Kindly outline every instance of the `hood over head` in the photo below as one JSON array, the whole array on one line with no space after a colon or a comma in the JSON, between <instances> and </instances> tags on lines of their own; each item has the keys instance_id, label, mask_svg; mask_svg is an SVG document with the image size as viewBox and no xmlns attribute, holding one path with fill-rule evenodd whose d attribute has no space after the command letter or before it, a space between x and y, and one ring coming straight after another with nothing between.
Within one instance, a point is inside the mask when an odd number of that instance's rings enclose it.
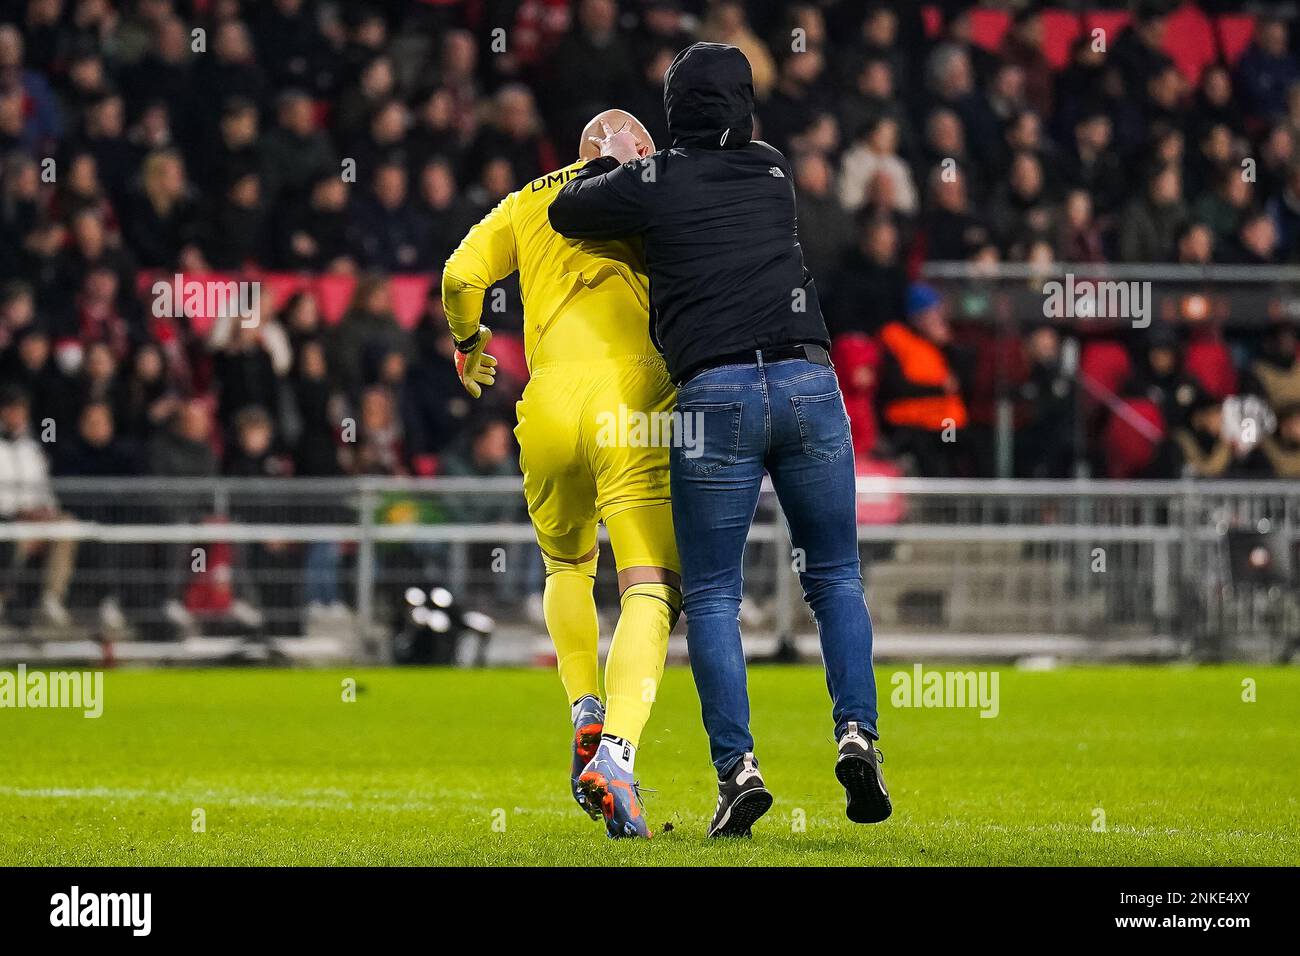
<instances>
[{"instance_id":1,"label":"hood over head","mask_svg":"<svg viewBox=\"0 0 1300 956\"><path fill-rule=\"evenodd\" d=\"M745 55L736 47L724 43L698 42L687 48L677 55L665 74L664 101L672 146L692 145L707 148L737 148L751 141L753 130L754 91L751 67Z\"/></svg>"}]
</instances>

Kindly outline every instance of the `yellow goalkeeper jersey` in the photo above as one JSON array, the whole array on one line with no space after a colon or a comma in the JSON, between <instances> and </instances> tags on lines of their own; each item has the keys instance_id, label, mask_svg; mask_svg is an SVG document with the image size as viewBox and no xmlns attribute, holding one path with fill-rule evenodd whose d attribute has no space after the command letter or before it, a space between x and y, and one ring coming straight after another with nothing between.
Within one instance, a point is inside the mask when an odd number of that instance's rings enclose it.
<instances>
[{"instance_id":1,"label":"yellow goalkeeper jersey","mask_svg":"<svg viewBox=\"0 0 1300 956\"><path fill-rule=\"evenodd\" d=\"M483 316L486 289L519 270L525 322L525 350L530 370L548 364L658 355L648 328L649 288L640 239L597 241L565 239L551 228L546 211L556 192L585 164L580 161L534 180L506 197L471 230L448 259L442 277L443 304L454 336L458 341L472 335L481 321L491 328L492 302Z\"/></svg>"}]
</instances>

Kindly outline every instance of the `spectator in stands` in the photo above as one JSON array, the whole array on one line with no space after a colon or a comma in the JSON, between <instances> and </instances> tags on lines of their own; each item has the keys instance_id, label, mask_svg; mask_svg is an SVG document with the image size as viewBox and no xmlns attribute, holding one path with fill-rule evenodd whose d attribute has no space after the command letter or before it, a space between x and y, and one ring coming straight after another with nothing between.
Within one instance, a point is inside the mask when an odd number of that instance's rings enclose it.
<instances>
[{"instance_id":1,"label":"spectator in stands","mask_svg":"<svg viewBox=\"0 0 1300 956\"><path fill-rule=\"evenodd\" d=\"M1214 257L1214 233L1205 223L1190 220L1180 228L1176 244L1178 264L1209 265Z\"/></svg>"},{"instance_id":2,"label":"spectator in stands","mask_svg":"<svg viewBox=\"0 0 1300 956\"><path fill-rule=\"evenodd\" d=\"M478 173L490 158L506 158L519 182L531 181L561 165L554 148L542 132L542 125L531 93L526 86L510 84L497 91L493 99L491 122L481 129L469 152L466 171L471 175Z\"/></svg>"},{"instance_id":3,"label":"spectator in stands","mask_svg":"<svg viewBox=\"0 0 1300 956\"><path fill-rule=\"evenodd\" d=\"M124 232L142 267L202 271L202 261L196 244L199 228L199 212L186 181L181 155L173 150L164 150L150 155L143 164L141 189L128 200L122 219Z\"/></svg>"},{"instance_id":4,"label":"spectator in stands","mask_svg":"<svg viewBox=\"0 0 1300 956\"><path fill-rule=\"evenodd\" d=\"M842 205L848 210L856 210L865 203L868 185L879 175L889 176L894 188L895 211L904 216L911 216L917 212L919 201L910 170L898 154L899 130L897 121L889 116L880 116L868 124L854 143L844 154L841 165L839 197ZM803 215L803 203L799 206L801 219Z\"/></svg>"},{"instance_id":5,"label":"spectator in stands","mask_svg":"<svg viewBox=\"0 0 1300 956\"><path fill-rule=\"evenodd\" d=\"M1064 479L1074 474L1076 389L1072 374L1063 366L1059 331L1051 325L1039 324L1030 330L1022 348L1028 367L1027 374L1016 390L1019 418L1015 444L1015 473L1017 477L1036 479Z\"/></svg>"},{"instance_id":6,"label":"spectator in stands","mask_svg":"<svg viewBox=\"0 0 1300 956\"><path fill-rule=\"evenodd\" d=\"M1061 261L1082 263L1093 262L1102 262L1106 260L1102 230L1095 218L1092 195L1084 189L1076 188L1068 192L1062 205L1055 248L1056 255Z\"/></svg>"},{"instance_id":7,"label":"spectator in stands","mask_svg":"<svg viewBox=\"0 0 1300 956\"><path fill-rule=\"evenodd\" d=\"M1283 20L1272 17L1260 17L1256 22L1254 41L1237 64L1237 88L1247 116L1256 121L1269 121L1284 115L1287 108L1286 98L1291 86L1300 80L1300 66L1289 50L1288 28Z\"/></svg>"},{"instance_id":8,"label":"spectator in stands","mask_svg":"<svg viewBox=\"0 0 1300 956\"><path fill-rule=\"evenodd\" d=\"M993 236L986 223L970 209L967 191L967 178L962 172L938 166L933 169L930 178L930 209L925 226L926 248L930 258L942 260L965 260L972 257L992 242Z\"/></svg>"},{"instance_id":9,"label":"spectator in stands","mask_svg":"<svg viewBox=\"0 0 1300 956\"><path fill-rule=\"evenodd\" d=\"M463 431L470 412L470 405L454 371L454 345L442 306L440 284L434 283L430 286L424 310L413 332L415 358L408 377L408 388L403 392L402 417L410 453L413 457L437 455L453 443Z\"/></svg>"},{"instance_id":10,"label":"spectator in stands","mask_svg":"<svg viewBox=\"0 0 1300 956\"><path fill-rule=\"evenodd\" d=\"M29 399L21 389L11 385L0 391L0 521L38 524L66 520L69 516L60 509L50 484L50 472L45 452L31 430ZM65 603L75 562L76 540L31 538L18 541L8 556L13 566L4 569L0 587L0 609L18 597L22 574L27 562L38 556L45 558L38 605L41 621L57 627L65 627L71 621Z\"/></svg>"},{"instance_id":11,"label":"spectator in stands","mask_svg":"<svg viewBox=\"0 0 1300 956\"><path fill-rule=\"evenodd\" d=\"M260 174L250 169L233 180L221 196L219 207L210 212L207 225L199 244L205 260L214 269L224 271L236 271L244 269L257 269L270 261L269 248L268 214L262 199Z\"/></svg>"},{"instance_id":12,"label":"spectator in stands","mask_svg":"<svg viewBox=\"0 0 1300 956\"><path fill-rule=\"evenodd\" d=\"M166 356L154 342L148 341L139 345L131 359L129 372L124 384L120 433L139 445L145 443L172 418L180 403L180 396L168 373Z\"/></svg>"},{"instance_id":13,"label":"spectator in stands","mask_svg":"<svg viewBox=\"0 0 1300 956\"><path fill-rule=\"evenodd\" d=\"M392 395L384 386L371 385L361 393L357 420L355 445L351 447L345 446L345 459L351 474L400 476L408 473L404 438Z\"/></svg>"},{"instance_id":14,"label":"spectator in stands","mask_svg":"<svg viewBox=\"0 0 1300 956\"><path fill-rule=\"evenodd\" d=\"M1260 441L1260 449L1268 464L1272 474L1276 478L1293 480L1300 479L1300 404L1289 404L1277 409L1277 429L1275 435L1264 435Z\"/></svg>"},{"instance_id":15,"label":"spectator in stands","mask_svg":"<svg viewBox=\"0 0 1300 956\"><path fill-rule=\"evenodd\" d=\"M1273 219L1267 212L1257 211L1246 215L1238 232L1227 244L1221 257L1223 262L1250 265L1271 265L1277 262L1276 252L1278 241L1276 224Z\"/></svg>"},{"instance_id":16,"label":"spectator in stands","mask_svg":"<svg viewBox=\"0 0 1300 956\"><path fill-rule=\"evenodd\" d=\"M991 200L988 218L994 235L1007 258L1014 261L1022 261L1028 258L1028 250L1034 242L1055 237L1057 225L1056 209L1046 191L1045 179L1040 160L1033 153L1021 152L1012 161L1009 179L1006 184L998 188Z\"/></svg>"},{"instance_id":17,"label":"spectator in stands","mask_svg":"<svg viewBox=\"0 0 1300 956\"><path fill-rule=\"evenodd\" d=\"M1280 321L1271 324L1256 358L1249 367L1244 392L1263 396L1275 412L1280 413L1282 408L1300 404L1300 336L1295 322Z\"/></svg>"},{"instance_id":18,"label":"spectator in stands","mask_svg":"<svg viewBox=\"0 0 1300 956\"><path fill-rule=\"evenodd\" d=\"M323 341L324 329L318 299L310 291L303 289L292 294L284 303L279 315L279 321L288 342L289 354L296 357L300 346L307 341Z\"/></svg>"},{"instance_id":19,"label":"spectator in stands","mask_svg":"<svg viewBox=\"0 0 1300 956\"><path fill-rule=\"evenodd\" d=\"M233 426L235 414L242 408L256 406L268 411L278 421L283 411L281 404L281 378L273 352L279 352L278 361L285 373L292 361L283 331L268 321L245 322L235 317L227 321L214 336L213 376L218 386L218 408L221 421Z\"/></svg>"},{"instance_id":20,"label":"spectator in stands","mask_svg":"<svg viewBox=\"0 0 1300 956\"><path fill-rule=\"evenodd\" d=\"M1278 256L1282 261L1291 262L1300 261L1300 162L1295 162L1287 169L1285 183L1280 193L1270 199L1267 207L1274 220L1278 236Z\"/></svg>"},{"instance_id":21,"label":"spectator in stands","mask_svg":"<svg viewBox=\"0 0 1300 956\"><path fill-rule=\"evenodd\" d=\"M57 419L67 401L66 395L70 384L54 359L49 335L37 325L27 325L15 332L9 348L0 359L0 380L21 389L28 398L33 420L39 423Z\"/></svg>"},{"instance_id":22,"label":"spectator in stands","mask_svg":"<svg viewBox=\"0 0 1300 956\"><path fill-rule=\"evenodd\" d=\"M121 95L109 92L87 107L83 130L77 144L94 156L100 178L116 208L122 211L124 218L129 200L129 188L135 178L137 159L134 148L126 139L125 108Z\"/></svg>"},{"instance_id":23,"label":"spectator in stands","mask_svg":"<svg viewBox=\"0 0 1300 956\"><path fill-rule=\"evenodd\" d=\"M193 178L204 194L210 198L220 197L235 180L251 172L258 171L261 165L259 146L259 114L256 104L240 96L226 102L223 107L219 127L219 137L212 149L197 153L192 162Z\"/></svg>"},{"instance_id":24,"label":"spectator in stands","mask_svg":"<svg viewBox=\"0 0 1300 956\"><path fill-rule=\"evenodd\" d=\"M111 272L113 300L108 304L114 309L130 315L138 311L138 302L132 284L136 272L133 258L108 231L102 210L86 207L69 216L70 227L68 247L64 251L58 266L63 287L69 289L81 289L86 286L89 274L93 271L103 269Z\"/></svg>"},{"instance_id":25,"label":"spectator in stands","mask_svg":"<svg viewBox=\"0 0 1300 956\"><path fill-rule=\"evenodd\" d=\"M825 157L817 153L808 153L795 161L795 185L799 214L799 238L804 257L804 264L816 279L829 283L831 275L853 240L853 226L851 217L832 194L833 174Z\"/></svg>"},{"instance_id":26,"label":"spectator in stands","mask_svg":"<svg viewBox=\"0 0 1300 956\"><path fill-rule=\"evenodd\" d=\"M1149 177L1145 195L1131 201L1121 217L1119 237L1119 258L1126 262L1168 261L1174 252L1178 231L1188 218L1182 192L1182 178L1177 166L1170 164L1155 170Z\"/></svg>"},{"instance_id":27,"label":"spectator in stands","mask_svg":"<svg viewBox=\"0 0 1300 956\"><path fill-rule=\"evenodd\" d=\"M0 288L0 356L7 356L9 348L23 331L33 326L36 317L34 297L30 285L22 280L12 280ZM0 358L0 372L8 372L3 363Z\"/></svg>"},{"instance_id":28,"label":"spectator in stands","mask_svg":"<svg viewBox=\"0 0 1300 956\"><path fill-rule=\"evenodd\" d=\"M351 221L348 209L348 187L336 172L322 174L313 184L308 202L287 209L280 222L276 242L277 254L281 265L284 269L323 272L353 272L357 265L351 250L348 233Z\"/></svg>"},{"instance_id":29,"label":"spectator in stands","mask_svg":"<svg viewBox=\"0 0 1300 956\"><path fill-rule=\"evenodd\" d=\"M58 424L70 431L75 427L81 408L89 402L105 402L113 409L115 417L121 419L126 403L125 385L118 373L119 363L111 344L102 340L91 340L85 345L77 375L72 379L59 407L57 418Z\"/></svg>"},{"instance_id":30,"label":"spectator in stands","mask_svg":"<svg viewBox=\"0 0 1300 956\"><path fill-rule=\"evenodd\" d=\"M917 284L907 290L907 322L890 322L879 332L884 350L879 398L881 416L895 450L912 459L914 473L928 477L945 477L953 474L954 458L951 447L968 420L945 304L937 292L929 286Z\"/></svg>"},{"instance_id":31,"label":"spectator in stands","mask_svg":"<svg viewBox=\"0 0 1300 956\"><path fill-rule=\"evenodd\" d=\"M423 166L419 172L417 210L423 216L429 262L440 269L457 246L477 220L477 212L459 193L455 177L451 167L447 161L438 158Z\"/></svg>"},{"instance_id":32,"label":"spectator in stands","mask_svg":"<svg viewBox=\"0 0 1300 956\"><path fill-rule=\"evenodd\" d=\"M428 268L427 232L421 216L409 200L406 169L400 164L389 160L376 168L369 193L358 200L353 211L352 253L363 267L392 272L409 272Z\"/></svg>"},{"instance_id":33,"label":"spectator in stands","mask_svg":"<svg viewBox=\"0 0 1300 956\"><path fill-rule=\"evenodd\" d=\"M350 396L358 395L362 387L374 381L379 359L392 350L410 355L409 337L398 323L391 310L391 297L387 278L379 275L368 275L357 282L349 307L331 333L328 348L329 365L339 383Z\"/></svg>"},{"instance_id":34,"label":"spectator in stands","mask_svg":"<svg viewBox=\"0 0 1300 956\"><path fill-rule=\"evenodd\" d=\"M293 469L296 476L335 477L343 474L342 459L337 437L345 416L343 399L331 387L323 341L317 337L299 338L291 381L295 400L297 431L288 444L293 448ZM307 602L309 618L327 613L335 617L344 617L346 612L338 590L338 570L342 557L342 546L337 542L318 541L307 543L304 550L304 598ZM319 521L332 517L343 524L355 517L345 509L329 507Z\"/></svg>"},{"instance_id":35,"label":"spectator in stands","mask_svg":"<svg viewBox=\"0 0 1300 956\"><path fill-rule=\"evenodd\" d=\"M1191 410L1204 394L1204 390L1184 371L1180 337L1174 328L1163 322L1153 322L1147 331L1145 341L1137 351L1130 376L1120 387L1119 396L1127 398L1143 398L1153 403L1162 413L1166 428L1169 433L1187 424Z\"/></svg>"},{"instance_id":36,"label":"spectator in stands","mask_svg":"<svg viewBox=\"0 0 1300 956\"><path fill-rule=\"evenodd\" d=\"M269 624L268 632L282 635L301 633L298 623L299 589L294 583L295 574L301 563L298 545L289 542L274 539L239 544L236 574L240 593L245 596L237 615L259 625L265 621ZM228 448L223 468L224 475L241 478L272 478L288 476L292 471L292 461L277 448L275 426L266 409L254 405L240 409L234 417L233 439ZM250 495L240 498L231 510L232 519L246 523L273 523L283 521L282 504ZM268 619L254 608L280 608L282 612Z\"/></svg>"},{"instance_id":37,"label":"spectator in stands","mask_svg":"<svg viewBox=\"0 0 1300 956\"><path fill-rule=\"evenodd\" d=\"M88 151L74 150L66 161L66 177L57 188L51 208L51 214L61 219L72 221L83 212L97 213L100 223L116 225L113 208L100 181L95 156Z\"/></svg>"},{"instance_id":38,"label":"spectator in stands","mask_svg":"<svg viewBox=\"0 0 1300 956\"><path fill-rule=\"evenodd\" d=\"M710 5L700 31L698 39L705 41L724 43L737 47L743 52L751 65L755 95L761 101L766 100L776 84L778 73L775 62L767 47L752 30L743 4L735 0L721 0ZM615 102L617 98L611 98L609 102Z\"/></svg>"},{"instance_id":39,"label":"spectator in stands","mask_svg":"<svg viewBox=\"0 0 1300 956\"><path fill-rule=\"evenodd\" d=\"M325 176L341 176L342 170L333 147L325 133L317 128L312 100L298 88L282 91L277 100L277 124L263 139L264 198L270 208L288 209L303 200L311 186Z\"/></svg>"},{"instance_id":40,"label":"spectator in stands","mask_svg":"<svg viewBox=\"0 0 1300 956\"><path fill-rule=\"evenodd\" d=\"M806 133L814 123L828 108L822 79L824 60L819 50L812 47L802 52L787 52L781 59L778 84L762 107L763 136L785 155L795 155L806 148Z\"/></svg>"},{"instance_id":41,"label":"spectator in stands","mask_svg":"<svg viewBox=\"0 0 1300 956\"><path fill-rule=\"evenodd\" d=\"M211 430L211 418L209 410L201 400L189 399L180 406L167 429L156 434L146 447L146 467L149 474L164 477L206 477L217 474L217 461L210 442Z\"/></svg>"},{"instance_id":42,"label":"spectator in stands","mask_svg":"<svg viewBox=\"0 0 1300 956\"><path fill-rule=\"evenodd\" d=\"M410 121L409 111L400 99L392 98L378 104L369 115L368 124L364 132L353 141L348 153L350 158L355 160L358 169L364 177L386 163L405 164L407 160L405 140Z\"/></svg>"},{"instance_id":43,"label":"spectator in stands","mask_svg":"<svg viewBox=\"0 0 1300 956\"><path fill-rule=\"evenodd\" d=\"M212 477L219 473L218 462L211 443L212 420L210 410L202 400L190 399L180 406L168 428L156 434L145 448L145 466L148 474L161 477ZM153 564L157 571L153 588L145 603L152 607L162 606L165 619L181 633L192 633L197 626L184 603L184 591L191 578L191 548L186 542L159 545L154 551ZM184 524L203 520L206 511L189 497L179 496L158 505L156 518L163 523Z\"/></svg>"},{"instance_id":44,"label":"spectator in stands","mask_svg":"<svg viewBox=\"0 0 1300 956\"><path fill-rule=\"evenodd\" d=\"M295 403L297 430L292 444L294 449L294 474L319 477L336 476L342 472L336 435L343 424L342 398L331 387L324 345L320 339L308 338L298 344L291 382Z\"/></svg>"},{"instance_id":45,"label":"spectator in stands","mask_svg":"<svg viewBox=\"0 0 1300 956\"><path fill-rule=\"evenodd\" d=\"M240 19L232 17L219 22L212 33L210 54L196 58L194 74L194 94L197 101L221 105L234 97L242 97L260 105L266 103L267 87L265 74L257 59L248 29ZM214 112L197 111L198 136L207 142L215 138L219 114Z\"/></svg>"},{"instance_id":46,"label":"spectator in stands","mask_svg":"<svg viewBox=\"0 0 1300 956\"><path fill-rule=\"evenodd\" d=\"M1187 423L1172 430L1173 441L1182 463L1181 473L1196 478L1226 478L1238 457L1231 442L1224 436L1222 403L1204 394L1197 397L1188 410Z\"/></svg>"},{"instance_id":47,"label":"spectator in stands","mask_svg":"<svg viewBox=\"0 0 1300 956\"><path fill-rule=\"evenodd\" d=\"M127 624L123 608L137 606L138 590L119 569L147 567L143 560L148 546L91 539L80 542L77 555L77 589L85 602L97 607L100 626L108 633L121 632ZM142 472L138 446L117 437L112 407L107 402L91 400L81 409L76 437L59 445L55 460L55 474L76 477L110 478L138 475ZM78 520L109 524L121 522L121 508L114 496L78 496L76 505L68 508Z\"/></svg>"},{"instance_id":48,"label":"spectator in stands","mask_svg":"<svg viewBox=\"0 0 1300 956\"><path fill-rule=\"evenodd\" d=\"M550 78L546 85L550 126L554 130L580 130L587 121L610 103L622 102L636 84L635 70L630 52L618 30L618 8L614 0L580 0L576 5L575 28L558 46L548 66Z\"/></svg>"},{"instance_id":49,"label":"spectator in stands","mask_svg":"<svg viewBox=\"0 0 1300 956\"><path fill-rule=\"evenodd\" d=\"M1252 184L1243 177L1241 166L1230 166L1216 172L1210 191L1203 192L1192 206L1191 213L1192 218L1206 224L1212 230L1216 244L1227 246L1236 236L1244 220L1252 210L1253 201Z\"/></svg>"},{"instance_id":50,"label":"spectator in stands","mask_svg":"<svg viewBox=\"0 0 1300 956\"><path fill-rule=\"evenodd\" d=\"M906 315L907 275L901 263L900 234L897 226L890 218L878 217L863 222L858 230L858 243L841 260L833 282L828 287L826 315L831 336L853 332L873 334L887 323L904 321Z\"/></svg>"},{"instance_id":51,"label":"spectator in stands","mask_svg":"<svg viewBox=\"0 0 1300 956\"><path fill-rule=\"evenodd\" d=\"M63 120L55 97L44 75L25 67L23 36L16 27L9 23L0 24L0 98L10 100L16 95L22 104L22 121L17 144L34 154L49 155L63 132Z\"/></svg>"}]
</instances>

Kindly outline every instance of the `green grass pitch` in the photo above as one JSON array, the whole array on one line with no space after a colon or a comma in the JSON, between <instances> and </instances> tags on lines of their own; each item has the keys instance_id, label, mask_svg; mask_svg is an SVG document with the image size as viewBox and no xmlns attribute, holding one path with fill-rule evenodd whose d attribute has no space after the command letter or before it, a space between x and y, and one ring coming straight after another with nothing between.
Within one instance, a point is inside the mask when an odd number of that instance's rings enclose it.
<instances>
[{"instance_id":1,"label":"green grass pitch","mask_svg":"<svg viewBox=\"0 0 1300 956\"><path fill-rule=\"evenodd\" d=\"M637 757L655 840L615 843L576 809L567 791L567 710L556 676L541 670L119 671L106 674L104 715L96 721L69 710L0 710L0 864L704 865L1295 864L1300 858L1300 670L1271 667L1077 668L1035 672L1000 667L1000 715L983 720L975 710L897 709L889 701L890 675L901 668L877 666L882 695L882 747L896 812L883 826L854 826L843 816L843 792L834 779L829 705L820 668L754 667L750 679L758 754L777 801L749 841L708 842L702 832L717 797L689 671L670 667ZM343 702L342 684L350 676L360 685L356 702ZM1255 681L1257 701L1242 701L1245 678ZM196 809L204 811L205 831L194 832Z\"/></svg>"}]
</instances>

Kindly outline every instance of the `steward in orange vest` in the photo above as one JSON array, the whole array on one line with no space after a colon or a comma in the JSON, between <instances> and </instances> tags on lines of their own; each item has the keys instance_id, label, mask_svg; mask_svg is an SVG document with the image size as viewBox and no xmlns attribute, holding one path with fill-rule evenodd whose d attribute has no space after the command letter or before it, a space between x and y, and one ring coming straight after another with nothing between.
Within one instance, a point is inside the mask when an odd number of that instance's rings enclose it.
<instances>
[{"instance_id":1,"label":"steward in orange vest","mask_svg":"<svg viewBox=\"0 0 1300 956\"><path fill-rule=\"evenodd\" d=\"M950 332L939 294L929 286L917 284L909 288L907 296L908 323L890 322L881 329L879 337L886 353L880 393L880 415L889 426L941 433L946 428L963 429L968 421L967 407L959 391L959 382L949 357Z\"/></svg>"}]
</instances>

